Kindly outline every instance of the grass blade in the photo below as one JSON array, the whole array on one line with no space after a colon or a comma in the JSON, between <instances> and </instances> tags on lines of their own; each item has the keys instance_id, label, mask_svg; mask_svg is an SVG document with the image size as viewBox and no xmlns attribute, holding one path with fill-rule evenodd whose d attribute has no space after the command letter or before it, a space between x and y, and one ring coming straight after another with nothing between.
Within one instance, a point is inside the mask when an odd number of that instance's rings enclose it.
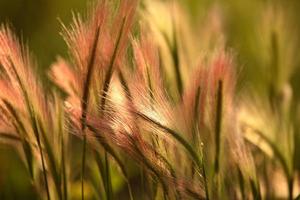
<instances>
[{"instance_id":1,"label":"grass blade","mask_svg":"<svg viewBox=\"0 0 300 200\"><path fill-rule=\"evenodd\" d=\"M190 144L179 134L175 131L165 126L148 116L140 112L136 112L136 115L142 119L148 122L149 122L167 133L168 133L185 148L190 155L193 160L198 168L198 170L201 170L202 167L201 162L198 155L194 150Z\"/></svg>"},{"instance_id":2,"label":"grass blade","mask_svg":"<svg viewBox=\"0 0 300 200\"><path fill-rule=\"evenodd\" d=\"M238 166L237 168L238 176L240 189L241 197L243 200L247 199L246 198L245 187L245 183L243 175L241 170Z\"/></svg>"},{"instance_id":3,"label":"grass blade","mask_svg":"<svg viewBox=\"0 0 300 200\"><path fill-rule=\"evenodd\" d=\"M255 184L255 181L251 179L250 180L250 185L253 197L254 200L260 200L262 199L259 187L259 184Z\"/></svg>"},{"instance_id":4,"label":"grass blade","mask_svg":"<svg viewBox=\"0 0 300 200\"><path fill-rule=\"evenodd\" d=\"M14 124L15 128L19 134L20 138L19 138L22 143L22 145L25 155L28 168L29 171L32 181L34 177L33 172L33 154L29 143L25 137L26 130L25 129L24 125L19 116L18 113L10 103L4 99L2 99L3 102L8 110L15 120L16 121Z\"/></svg>"},{"instance_id":5,"label":"grass blade","mask_svg":"<svg viewBox=\"0 0 300 200\"><path fill-rule=\"evenodd\" d=\"M33 130L38 146L39 151L41 158L43 175L44 177L46 191L47 195L47 199L50 200L50 193L48 184L48 180L46 170L44 156L42 149L42 147L40 137L37 126L35 118L35 113L28 94L27 90L25 89L26 87L18 73L16 69L16 67L11 59L10 58L11 67L14 74L15 74L16 80L21 89L21 91L25 100L25 104L27 109Z\"/></svg>"},{"instance_id":6,"label":"grass blade","mask_svg":"<svg viewBox=\"0 0 300 200\"><path fill-rule=\"evenodd\" d=\"M215 148L216 146L215 152L215 156L214 171L216 175L219 173L220 158L221 140L221 133L222 117L223 91L223 84L221 80L219 80L218 85L217 100L216 113L215 132Z\"/></svg>"},{"instance_id":7,"label":"grass blade","mask_svg":"<svg viewBox=\"0 0 300 200\"><path fill-rule=\"evenodd\" d=\"M81 130L83 134L83 140L82 155L82 159L81 178L81 196L82 200L84 200L84 176L85 172L86 152L86 142L87 144L85 132L86 123L86 119L88 104L90 85L92 79L93 69L95 64L95 60L97 47L98 41L99 39L100 27L97 27L94 39L91 53L87 68L88 69L86 79L84 84L82 100L82 106L81 104L82 109L81 124Z\"/></svg>"},{"instance_id":8,"label":"grass blade","mask_svg":"<svg viewBox=\"0 0 300 200\"><path fill-rule=\"evenodd\" d=\"M120 168L122 173L124 177L126 182L127 182L130 198L132 200L133 200L132 192L131 187L129 181L129 176L128 176L126 168L124 164L112 147L110 146L104 137L102 137L98 130L93 127L89 125L87 125L89 129L97 135L97 138L98 140L106 151L112 156L117 163Z\"/></svg>"},{"instance_id":9,"label":"grass blade","mask_svg":"<svg viewBox=\"0 0 300 200\"><path fill-rule=\"evenodd\" d=\"M56 188L57 194L58 192L59 199L62 199L61 181L61 177L57 170L56 161L52 146L49 141L47 135L49 135L51 134L47 134L47 133L40 119L38 117L36 120L36 124L37 122L39 132L40 132L43 139L45 149L47 153L49 161L49 166L51 171L52 177L53 175L54 183Z\"/></svg>"},{"instance_id":10,"label":"grass blade","mask_svg":"<svg viewBox=\"0 0 300 200\"><path fill-rule=\"evenodd\" d=\"M256 134L268 144L272 150L274 154L276 159L278 160L282 167L287 182L289 194L289 199L292 199L293 193L292 195L293 189L293 176L292 176L289 168L285 158L283 154L280 151L274 142L273 142L260 131L251 127L248 128L250 128L254 131L252 132Z\"/></svg>"},{"instance_id":11,"label":"grass blade","mask_svg":"<svg viewBox=\"0 0 300 200\"><path fill-rule=\"evenodd\" d=\"M101 97L101 111L103 112L105 109L106 99L108 90L109 90L110 83L113 73L116 60L119 47L122 36L123 31L125 24L125 19L124 17L122 25L120 29L113 53L109 63L108 70L105 76L104 82L103 86L104 86Z\"/></svg>"},{"instance_id":12,"label":"grass blade","mask_svg":"<svg viewBox=\"0 0 300 200\"><path fill-rule=\"evenodd\" d=\"M102 97L101 102L101 112L104 112L105 108L107 93L109 89L110 83L113 73L119 47L122 36L125 23L125 19L124 17L122 25L120 29L116 44L114 49L113 54L109 63L108 70L105 76L103 89L101 97ZM107 198L110 199L111 199L111 195L112 187L110 181L109 161L107 155L106 151L105 154L105 160L106 178L106 185L110 186L108 187L109 191L107 191Z\"/></svg>"}]
</instances>

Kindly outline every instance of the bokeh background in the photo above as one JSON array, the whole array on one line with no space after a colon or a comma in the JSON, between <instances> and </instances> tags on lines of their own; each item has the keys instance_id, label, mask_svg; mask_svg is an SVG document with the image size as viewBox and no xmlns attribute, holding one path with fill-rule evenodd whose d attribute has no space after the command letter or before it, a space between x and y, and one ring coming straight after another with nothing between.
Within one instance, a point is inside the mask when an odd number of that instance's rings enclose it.
<instances>
[{"instance_id":1,"label":"bokeh background","mask_svg":"<svg viewBox=\"0 0 300 200\"><path fill-rule=\"evenodd\" d=\"M282 56L278 61L281 69L280 73L284 73L292 68L293 72L289 78L295 89L295 98L299 98L300 90L299 52L300 28L300 0L228 0L224 1L220 0L179 0L183 9L187 10L189 16L191 29L198 29L203 20L208 20L207 23L213 23L214 19L207 17L212 8L217 8L221 14L220 18L222 21L222 29L226 42L226 46L231 48L237 58L238 65L240 68L238 76L241 84L241 88L246 87L249 85L262 94L264 93L264 84L267 80L268 75L272 72L272 68L268 68L268 58L271 50L272 42L267 38L272 38L272 34L275 32L277 36L282 35L282 42L277 44ZM61 28L61 22L68 24L72 18L72 11L84 13L89 2L85 0L0 0L0 23L8 23L14 30L29 46L32 52L36 57L41 69L47 69L58 55L67 56L66 46L60 34ZM27 179L25 168L12 148L1 144L0 147L0 199L4 198L9 199L35 199L35 195ZM281 12L275 12L272 16L268 15L270 7ZM291 52L285 49L291 49L295 50ZM283 14L284 20L280 21ZM272 31L264 31L265 28ZM289 59L288 63L284 62Z\"/></svg>"}]
</instances>

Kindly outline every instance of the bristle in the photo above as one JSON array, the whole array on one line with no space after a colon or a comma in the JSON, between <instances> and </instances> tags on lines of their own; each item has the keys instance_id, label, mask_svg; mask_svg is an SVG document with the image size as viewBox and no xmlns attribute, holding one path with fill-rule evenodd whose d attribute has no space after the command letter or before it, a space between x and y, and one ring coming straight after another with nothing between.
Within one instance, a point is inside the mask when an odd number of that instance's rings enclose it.
<instances>
[{"instance_id":1,"label":"bristle","mask_svg":"<svg viewBox=\"0 0 300 200\"><path fill-rule=\"evenodd\" d=\"M75 94L79 92L77 87L76 86L76 77L75 73L68 63L63 59L62 58L58 58L57 62L50 67L51 71L49 73L50 78L60 87L66 91L70 96L75 96Z\"/></svg>"},{"instance_id":2,"label":"bristle","mask_svg":"<svg viewBox=\"0 0 300 200\"><path fill-rule=\"evenodd\" d=\"M279 5L269 10L260 9L256 11L264 16L259 30L263 40L253 51L252 46L237 43L230 27L238 25L220 2L205 5L203 14L194 13L189 18L188 7L184 8L181 3L174 1L146 0L100 0L91 4L85 16L74 12L71 25L62 25L62 34L70 55L66 58L59 57L51 66L47 77L37 68L38 64L22 40L18 39L9 26L1 25L0 30L0 141L13 146L24 164L31 184L29 188L42 199L57 199L64 200L72 198L91 199L143 199L247 199L280 198L281 192L276 189L284 184L283 199L295 199L299 192L297 176L300 170L298 154L300 106L297 92L297 74L296 41L285 24L286 16ZM262 94L257 95L256 87L253 97L249 89L238 90L245 80L237 80L238 63L245 63L246 67L248 63L272 69L262 81ZM257 35L251 33L251 42L257 40ZM197 2L190 7L198 11ZM78 141L82 141L82 149L78 150ZM244 53L250 51L250 57L244 57ZM248 26L258 19L251 19ZM81 192L77 194L79 184ZM237 56L231 52L238 51ZM275 20L274 26L269 26Z\"/></svg>"}]
</instances>

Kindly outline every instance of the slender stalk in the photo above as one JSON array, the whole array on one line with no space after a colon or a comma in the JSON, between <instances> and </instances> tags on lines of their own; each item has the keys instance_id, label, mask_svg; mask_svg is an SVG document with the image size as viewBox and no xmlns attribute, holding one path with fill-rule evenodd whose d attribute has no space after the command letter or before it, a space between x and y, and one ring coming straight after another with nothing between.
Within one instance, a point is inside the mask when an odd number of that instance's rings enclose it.
<instances>
[{"instance_id":1,"label":"slender stalk","mask_svg":"<svg viewBox=\"0 0 300 200\"><path fill-rule=\"evenodd\" d=\"M220 152L221 140L221 131L222 119L222 115L223 93L223 85L221 79L218 83L217 103L216 112L215 132L215 148L216 146L215 153L215 161L214 168L215 174L218 174L219 172Z\"/></svg>"},{"instance_id":2,"label":"slender stalk","mask_svg":"<svg viewBox=\"0 0 300 200\"><path fill-rule=\"evenodd\" d=\"M124 17L123 21L117 40L113 53L112 57L109 64L108 70L105 76L104 83L104 87L102 92L101 107L101 111L104 112L105 108L107 93L109 89L110 83L113 73L116 60L120 43L123 33L125 22L126 19ZM107 197L109 199L111 199L111 195L112 187L110 181L110 170L109 162L106 150L105 153L105 160L106 178L106 185L108 186Z\"/></svg>"},{"instance_id":3,"label":"slender stalk","mask_svg":"<svg viewBox=\"0 0 300 200\"><path fill-rule=\"evenodd\" d=\"M63 184L64 196L64 200L67 200L68 198L68 192L67 183L67 179L65 160L64 142L63 136L62 134L61 143L62 147L61 148L61 152L62 156L61 160L62 164L62 168Z\"/></svg>"},{"instance_id":4,"label":"slender stalk","mask_svg":"<svg viewBox=\"0 0 300 200\"><path fill-rule=\"evenodd\" d=\"M241 170L239 166L237 168L239 182L241 197L241 199L245 200L246 198L245 187L245 183L243 175Z\"/></svg>"},{"instance_id":5,"label":"slender stalk","mask_svg":"<svg viewBox=\"0 0 300 200\"><path fill-rule=\"evenodd\" d=\"M278 101L278 86L277 86L279 79L280 72L279 69L279 51L278 36L276 32L274 31L273 31L270 36L271 50L270 54L271 58L270 69L271 75L269 96L269 100L271 105L272 110L275 114L277 106L276 108L276 106L279 102Z\"/></svg>"},{"instance_id":6,"label":"slender stalk","mask_svg":"<svg viewBox=\"0 0 300 200\"><path fill-rule=\"evenodd\" d=\"M134 146L137 151L137 152L143 160L143 162L142 162L149 170L153 172L153 173L157 178L161 184L162 186L162 188L164 192L164 194L163 194L165 199L169 199L167 198L169 195L168 188L164 180L159 171L160 170L158 170L154 167L153 166L150 160L148 160L148 158L144 156L142 152L141 153L140 149L134 141L133 142Z\"/></svg>"},{"instance_id":7,"label":"slender stalk","mask_svg":"<svg viewBox=\"0 0 300 200\"><path fill-rule=\"evenodd\" d=\"M194 145L197 145L197 142L200 142L196 140L198 139L197 137L197 132L196 130L198 125L199 119L199 114L200 98L201 91L200 87L197 87L195 98L194 106L193 125L192 136Z\"/></svg>"},{"instance_id":8,"label":"slender stalk","mask_svg":"<svg viewBox=\"0 0 300 200\"><path fill-rule=\"evenodd\" d=\"M61 180L61 178L56 168L56 160L54 155L53 150L50 143L47 138L48 136L46 135L48 135L45 128L44 129L43 124L40 118L38 117L36 117L34 123L38 125L37 126L38 131L41 135L41 136L44 140L44 146L46 151L48 155L49 164L49 168L51 171L52 175L55 185L58 195L60 200L62 199Z\"/></svg>"},{"instance_id":9,"label":"slender stalk","mask_svg":"<svg viewBox=\"0 0 300 200\"><path fill-rule=\"evenodd\" d=\"M63 190L63 199L66 200L68 199L68 195L67 180L66 166L65 151L65 145L67 145L66 141L65 143L63 127L64 119L64 113L62 113L61 107L58 107L58 115L59 117L58 124L61 142L61 172L60 172L62 177L63 185L62 184Z\"/></svg>"},{"instance_id":10,"label":"slender stalk","mask_svg":"<svg viewBox=\"0 0 300 200\"><path fill-rule=\"evenodd\" d=\"M210 198L209 192L208 183L206 172L204 161L203 145L202 147L202 145L200 146L201 156L202 154L201 159L201 168L204 181L205 193L206 200L209 200Z\"/></svg>"},{"instance_id":11,"label":"slender stalk","mask_svg":"<svg viewBox=\"0 0 300 200\"><path fill-rule=\"evenodd\" d=\"M82 103L81 108L82 106L81 126L81 130L83 134L83 140L82 159L81 178L81 196L82 200L84 200L84 180L86 157L86 146L87 140L85 132L88 103L89 95L90 85L92 78L93 70L94 66L97 47L99 36L100 31L100 27L97 27L94 40L93 43L91 54L87 68L88 69L83 91Z\"/></svg>"},{"instance_id":12,"label":"slender stalk","mask_svg":"<svg viewBox=\"0 0 300 200\"><path fill-rule=\"evenodd\" d=\"M104 157L105 161L105 180L107 188L107 199L110 200L112 199L112 189L111 180L110 169L110 165L109 163L107 151L106 150L104 154L105 158Z\"/></svg>"},{"instance_id":13,"label":"slender stalk","mask_svg":"<svg viewBox=\"0 0 300 200\"><path fill-rule=\"evenodd\" d=\"M125 168L121 161L114 152L113 150L108 144L104 137L99 134L100 132L101 131L92 126L88 124L87 123L88 128L93 132L96 133L97 137L97 139L98 137L100 142L107 151L109 153L112 155L121 168L122 171L125 176L128 177L126 172ZM131 138L135 148L140 157L143 159L143 162L142 162L148 169L154 173L154 174L158 179L161 183L164 191L165 191L166 194L168 194L167 186L165 183L158 170L153 167L151 161L148 160L143 154L140 150L133 138ZM133 199L131 191L131 189L130 188L130 193L131 199ZM171 172L174 173L174 169L173 171L171 167ZM127 178L128 182L130 180Z\"/></svg>"},{"instance_id":14,"label":"slender stalk","mask_svg":"<svg viewBox=\"0 0 300 200\"><path fill-rule=\"evenodd\" d=\"M251 179L250 180L250 185L253 197L254 200L260 200L262 199L260 191L259 184L257 184L259 183L255 184L255 181Z\"/></svg>"},{"instance_id":15,"label":"slender stalk","mask_svg":"<svg viewBox=\"0 0 300 200\"><path fill-rule=\"evenodd\" d=\"M173 11L172 14L172 25L173 41L173 45L171 42L168 38L168 37L164 32L163 35L164 36L170 51L173 61L175 73L176 79L176 83L178 91L180 98L182 98L183 90L183 83L181 74L180 69L180 58L178 48L178 43L176 27L175 18Z\"/></svg>"},{"instance_id":16,"label":"slender stalk","mask_svg":"<svg viewBox=\"0 0 300 200\"><path fill-rule=\"evenodd\" d=\"M216 111L215 131L215 153L214 170L214 174L213 178L214 184L214 194L215 198L219 199L220 197L220 179L219 170L220 160L221 140L221 134L222 118L222 114L223 94L223 83L220 79L218 82L217 100Z\"/></svg>"},{"instance_id":17,"label":"slender stalk","mask_svg":"<svg viewBox=\"0 0 300 200\"><path fill-rule=\"evenodd\" d=\"M122 36L123 31L125 23L125 18L124 18L121 29L120 29L116 44L113 52L112 57L109 64L107 73L106 73L104 81L104 87L102 92L101 107L101 111L104 111L106 102L107 93L109 89L110 83L113 73L116 60L119 47Z\"/></svg>"},{"instance_id":18,"label":"slender stalk","mask_svg":"<svg viewBox=\"0 0 300 200\"><path fill-rule=\"evenodd\" d=\"M178 49L178 44L176 32L175 27L175 23L173 23L174 25L173 24L174 44L172 50L171 48L171 52L173 59L175 72L177 85L178 90L180 97L182 97L183 91L183 83L180 70L180 59Z\"/></svg>"},{"instance_id":19,"label":"slender stalk","mask_svg":"<svg viewBox=\"0 0 300 200\"><path fill-rule=\"evenodd\" d=\"M293 177L290 177L288 181L288 196L289 194L288 198L289 200L293 200L293 193L294 189L293 184L294 180Z\"/></svg>"},{"instance_id":20,"label":"slender stalk","mask_svg":"<svg viewBox=\"0 0 300 200\"><path fill-rule=\"evenodd\" d=\"M29 113L32 126L34 133L38 146L39 152L41 157L43 176L44 178L46 191L47 195L47 199L50 200L50 194L49 189L48 182L45 165L43 151L42 153L42 148L40 138L38 129L35 114L34 116L34 112L31 102L30 104L30 99L24 84L17 71L15 66L12 61L13 60L10 60L12 68L13 71L15 75L19 86L20 86L22 94L23 94L28 113Z\"/></svg>"},{"instance_id":21,"label":"slender stalk","mask_svg":"<svg viewBox=\"0 0 300 200\"><path fill-rule=\"evenodd\" d=\"M8 110L15 120L15 122L13 122L13 124L19 136L19 140L21 141L22 145L25 155L28 167L29 172L32 180L33 180L33 157L31 148L29 143L25 137L26 131L23 122L22 122L18 113L10 103L4 99L2 99L2 101ZM13 136L11 133L10 137L10 138ZM7 134L6 134L7 136L9 135Z\"/></svg>"},{"instance_id":22,"label":"slender stalk","mask_svg":"<svg viewBox=\"0 0 300 200\"><path fill-rule=\"evenodd\" d=\"M284 172L288 187L289 195L289 199L292 199L293 197L293 193L292 195L293 189L293 178L291 174L287 163L285 159L283 154L280 151L276 145L267 137L261 132L259 130L253 129L253 131L261 137L271 148L274 153L276 159L278 159L279 163L280 163Z\"/></svg>"},{"instance_id":23,"label":"slender stalk","mask_svg":"<svg viewBox=\"0 0 300 200\"><path fill-rule=\"evenodd\" d=\"M121 70L119 70L119 75L120 81L124 88L124 90L127 95L127 100L131 102L133 104L132 100L132 96L126 80L125 79L124 75L123 75ZM172 166L170 162L163 156L157 152L155 152L155 153L163 163L165 163L171 174L174 179L175 181L176 179L176 175L175 171ZM143 166L141 166L141 177L142 189L143 195L146 190L145 189L144 178L145 174ZM150 93L151 94L150 97L152 101L153 99L152 86L149 73L147 68L148 85L149 83ZM176 199L178 196L180 200L181 198L181 196L179 192L177 192Z\"/></svg>"},{"instance_id":24,"label":"slender stalk","mask_svg":"<svg viewBox=\"0 0 300 200\"><path fill-rule=\"evenodd\" d=\"M168 133L176 140L187 150L194 161L199 170L201 170L202 167L201 162L198 155L194 150L190 144L182 137L175 131L165 126L148 116L140 112L136 112L137 116L138 116L142 119L151 123Z\"/></svg>"},{"instance_id":25,"label":"slender stalk","mask_svg":"<svg viewBox=\"0 0 300 200\"><path fill-rule=\"evenodd\" d=\"M42 163L43 173L44 178L45 182L45 184L47 195L47 199L50 200L50 195L48 183L45 165L44 157L42 149L40 140L39 135L37 138L39 151L40 153Z\"/></svg>"},{"instance_id":26,"label":"slender stalk","mask_svg":"<svg viewBox=\"0 0 300 200\"><path fill-rule=\"evenodd\" d=\"M209 196L208 184L206 172L205 166L202 160L202 171L204 182L205 192L206 200L209 200L210 199Z\"/></svg>"},{"instance_id":27,"label":"slender stalk","mask_svg":"<svg viewBox=\"0 0 300 200\"><path fill-rule=\"evenodd\" d=\"M177 88L180 98L182 97L183 91L183 83L180 70L180 60L178 50L177 37L175 31L176 30L173 30L174 34L173 45L170 40L169 40L167 35L163 33L163 35L165 39L172 57L173 61L174 68L176 80L176 84ZM174 26L173 29L175 29Z\"/></svg>"},{"instance_id":28,"label":"slender stalk","mask_svg":"<svg viewBox=\"0 0 300 200\"><path fill-rule=\"evenodd\" d=\"M86 147L87 139L85 135L84 136L83 141L82 156L82 161L81 176L81 199L84 200L84 176L85 170L86 154Z\"/></svg>"},{"instance_id":29,"label":"slender stalk","mask_svg":"<svg viewBox=\"0 0 300 200\"><path fill-rule=\"evenodd\" d=\"M101 134L100 130L99 130L88 124L87 123L87 127L88 127L90 131L94 132L97 136L96 136L98 140L104 148L114 159L119 166L124 177L127 183L130 197L131 200L133 200L132 192L131 187L129 183L129 177L128 175L124 164L115 151L109 144L105 137ZM96 162L100 162L100 158L98 156L97 160L99 160ZM101 173L102 175L103 177L103 173Z\"/></svg>"}]
</instances>

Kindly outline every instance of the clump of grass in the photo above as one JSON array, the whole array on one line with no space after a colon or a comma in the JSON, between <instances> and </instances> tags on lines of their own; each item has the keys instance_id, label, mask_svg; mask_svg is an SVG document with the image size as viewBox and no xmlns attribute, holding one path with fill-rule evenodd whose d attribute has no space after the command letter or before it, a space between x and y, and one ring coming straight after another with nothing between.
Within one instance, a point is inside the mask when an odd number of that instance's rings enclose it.
<instances>
[{"instance_id":1,"label":"clump of grass","mask_svg":"<svg viewBox=\"0 0 300 200\"><path fill-rule=\"evenodd\" d=\"M299 171L297 161L298 128L296 123L299 113L290 111L291 105L296 106L300 103L291 96L291 86L284 87L276 82L280 77L271 78L267 107L261 107L259 114L265 113L273 123L280 122L280 127L265 127L265 119L256 117L256 103L248 103L237 94L236 87L237 83L236 64L232 51L226 48L225 42L221 42L213 48L197 66L188 68L185 62L184 39L180 31L180 16L185 14L174 2L173 7L174 11L170 18L171 29L170 34L159 28L157 22L146 19L151 15L149 3L143 3L141 7L136 0L112 1L101 0L90 9L86 18L75 14L71 26L63 26L63 35L69 49L70 58L59 58L50 68L49 76L51 87L46 88L46 78L36 72L36 63L32 61L28 50L16 38L7 26L2 26L0 30L0 135L2 139L15 146L24 162L33 185L42 199L121 199L256 199L269 198L268 188L273 186L268 181L268 174L261 174L257 156L268 155L271 159L264 162L271 167L274 159L280 166L272 168L272 172L281 174L286 178L287 188L286 198L293 199L296 175ZM279 76L280 62L279 44L277 32L270 36L272 65L276 66L275 76ZM276 135L280 130L287 133L287 141L292 147L285 152L276 142ZM169 3L153 3L164 10ZM263 177L267 177L265 183L261 181ZM139 17L143 21L137 24Z\"/></svg>"}]
</instances>

